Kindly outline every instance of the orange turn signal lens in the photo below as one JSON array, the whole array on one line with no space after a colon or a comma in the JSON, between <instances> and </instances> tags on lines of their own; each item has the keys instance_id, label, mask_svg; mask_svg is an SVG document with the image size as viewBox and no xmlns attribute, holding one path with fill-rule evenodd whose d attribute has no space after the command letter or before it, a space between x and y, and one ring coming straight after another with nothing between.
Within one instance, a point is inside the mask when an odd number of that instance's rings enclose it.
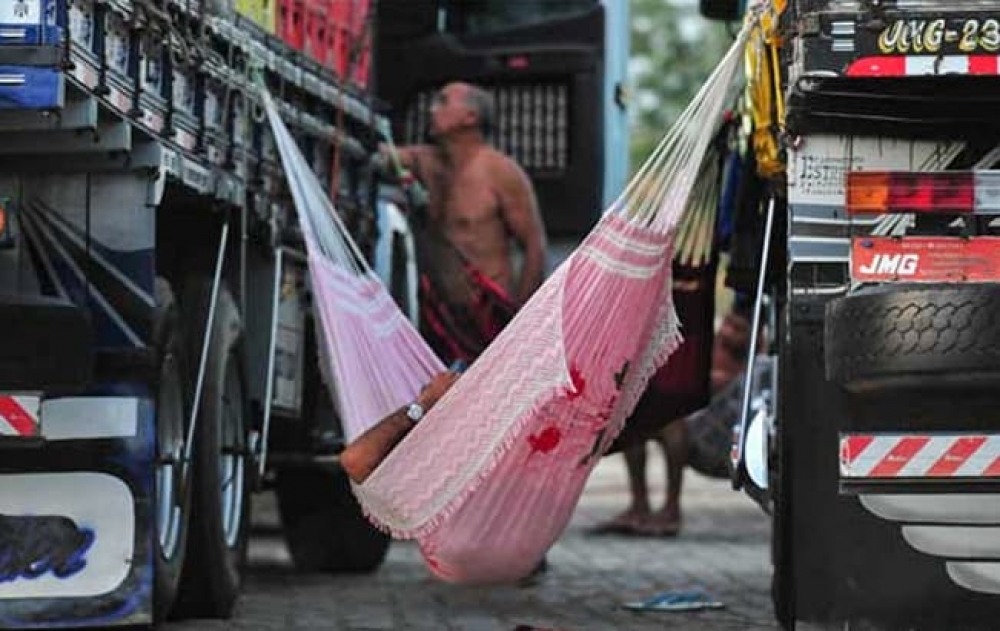
<instances>
[{"instance_id":1,"label":"orange turn signal lens","mask_svg":"<svg viewBox=\"0 0 1000 631\"><path fill-rule=\"evenodd\" d=\"M877 214L887 212L889 207L891 175L887 172L874 172L854 171L847 174L847 213L852 214Z\"/></svg>"}]
</instances>

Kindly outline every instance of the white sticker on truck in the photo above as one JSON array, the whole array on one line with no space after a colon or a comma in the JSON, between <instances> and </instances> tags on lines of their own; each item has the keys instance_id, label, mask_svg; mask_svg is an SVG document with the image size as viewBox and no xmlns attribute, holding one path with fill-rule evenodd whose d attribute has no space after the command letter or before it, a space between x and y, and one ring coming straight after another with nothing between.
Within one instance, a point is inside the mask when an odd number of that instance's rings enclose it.
<instances>
[{"instance_id":1,"label":"white sticker on truck","mask_svg":"<svg viewBox=\"0 0 1000 631\"><path fill-rule=\"evenodd\" d=\"M115 438L128 438L137 435L138 429L139 399L132 397L67 397L45 400L41 405L42 432L47 440L69 440Z\"/></svg>"},{"instance_id":2,"label":"white sticker on truck","mask_svg":"<svg viewBox=\"0 0 1000 631\"><path fill-rule=\"evenodd\" d=\"M41 10L42 0L4 0L0 5L0 24L19 25L39 24L41 21Z\"/></svg>"},{"instance_id":3,"label":"white sticker on truck","mask_svg":"<svg viewBox=\"0 0 1000 631\"><path fill-rule=\"evenodd\" d=\"M91 472L0 475L0 599L33 598L92 597L111 592L124 581L133 562L135 533L134 500L126 484L118 478L108 474Z\"/></svg>"}]
</instances>

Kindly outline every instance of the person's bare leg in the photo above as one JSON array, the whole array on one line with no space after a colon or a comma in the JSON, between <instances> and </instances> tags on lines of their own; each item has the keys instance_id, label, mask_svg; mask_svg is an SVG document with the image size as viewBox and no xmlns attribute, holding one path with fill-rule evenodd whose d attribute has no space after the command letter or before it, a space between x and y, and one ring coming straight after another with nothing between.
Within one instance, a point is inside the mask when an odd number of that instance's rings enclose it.
<instances>
[{"instance_id":1,"label":"person's bare leg","mask_svg":"<svg viewBox=\"0 0 1000 631\"><path fill-rule=\"evenodd\" d=\"M630 504L627 509L610 520L598 525L594 530L598 532L611 532L626 533L639 532L651 515L646 478L646 447L645 442L626 449L623 453L625 459L629 481L630 499Z\"/></svg>"},{"instance_id":2,"label":"person's bare leg","mask_svg":"<svg viewBox=\"0 0 1000 631\"><path fill-rule=\"evenodd\" d=\"M644 529L648 534L660 536L673 536L679 533L682 519L680 503L684 468L686 464L688 445L687 425L683 418L670 423L661 431L658 441L663 448L666 461L666 496L663 508L650 516Z\"/></svg>"}]
</instances>

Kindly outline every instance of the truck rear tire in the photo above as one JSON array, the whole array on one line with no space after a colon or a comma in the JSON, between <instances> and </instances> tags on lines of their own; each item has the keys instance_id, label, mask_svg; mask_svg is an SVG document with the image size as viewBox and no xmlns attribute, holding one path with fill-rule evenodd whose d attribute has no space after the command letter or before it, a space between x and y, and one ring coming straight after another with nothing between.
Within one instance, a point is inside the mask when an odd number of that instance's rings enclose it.
<instances>
[{"instance_id":1,"label":"truck rear tire","mask_svg":"<svg viewBox=\"0 0 1000 631\"><path fill-rule=\"evenodd\" d=\"M250 514L251 462L247 445L249 421L242 351L243 326L236 300L224 284L219 292L202 393L201 407L195 438L191 484L193 492L192 525L179 602L179 614L186 617L227 618L231 616L240 590L247 551ZM192 357L200 357L204 326L210 302L212 284L210 279L198 279L186 289L183 302L187 330L191 331ZM192 370L192 380L197 379L197 363Z\"/></svg>"},{"instance_id":2,"label":"truck rear tire","mask_svg":"<svg viewBox=\"0 0 1000 631\"><path fill-rule=\"evenodd\" d=\"M304 466L280 468L277 473L276 486L279 507L287 544L296 568L305 572L360 573L373 571L381 565L386 555L390 542L389 536L375 528L366 518L352 492L347 476L339 467L332 469Z\"/></svg>"},{"instance_id":3,"label":"truck rear tire","mask_svg":"<svg viewBox=\"0 0 1000 631\"><path fill-rule=\"evenodd\" d=\"M182 483L181 473L188 415L190 408L190 396L185 381L188 367L185 343L178 319L177 305L169 283L158 277L155 283L156 310L154 315L152 341L156 356L156 371L153 376L156 395L156 416L155 513L156 525L154 547L154 620L161 621L167 617L176 600L180 583L190 522L191 496Z\"/></svg>"},{"instance_id":4,"label":"truck rear tire","mask_svg":"<svg viewBox=\"0 0 1000 631\"><path fill-rule=\"evenodd\" d=\"M961 385L994 387L1000 383L1000 284L953 284L945 286L886 286L845 296L827 305L825 335L827 378L856 393L894 388L922 388Z\"/></svg>"},{"instance_id":5,"label":"truck rear tire","mask_svg":"<svg viewBox=\"0 0 1000 631\"><path fill-rule=\"evenodd\" d=\"M784 631L794 631L796 624L794 583L792 556L793 552L792 529L792 507L791 502L792 492L791 459L782 442L782 434L780 424L782 419L779 412L779 426L774 438L774 445L771 453L772 461L769 467L769 484L772 501L771 557L773 570L771 588L771 596L775 617Z\"/></svg>"}]
</instances>

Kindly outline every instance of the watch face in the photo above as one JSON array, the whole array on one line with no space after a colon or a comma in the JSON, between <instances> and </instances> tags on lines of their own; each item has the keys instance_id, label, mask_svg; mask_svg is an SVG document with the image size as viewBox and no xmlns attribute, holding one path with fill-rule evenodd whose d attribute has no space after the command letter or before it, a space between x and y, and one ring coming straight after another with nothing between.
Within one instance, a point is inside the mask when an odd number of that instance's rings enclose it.
<instances>
[{"instance_id":1,"label":"watch face","mask_svg":"<svg viewBox=\"0 0 1000 631\"><path fill-rule=\"evenodd\" d=\"M407 410L407 417L414 421L418 421L424 416L424 411L422 407L417 403L411 403Z\"/></svg>"}]
</instances>

